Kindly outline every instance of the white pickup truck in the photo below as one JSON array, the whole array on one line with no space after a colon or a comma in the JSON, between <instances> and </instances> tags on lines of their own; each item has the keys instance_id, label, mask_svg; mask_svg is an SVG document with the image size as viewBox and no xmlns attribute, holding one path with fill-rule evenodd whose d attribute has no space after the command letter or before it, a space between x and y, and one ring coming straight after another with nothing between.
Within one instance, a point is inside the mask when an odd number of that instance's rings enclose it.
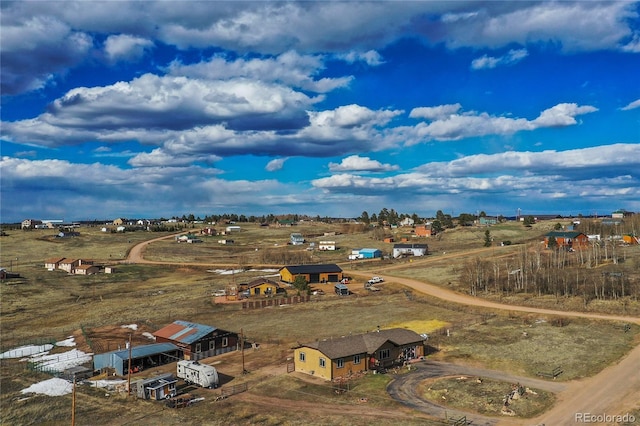
<instances>
[{"instance_id":1,"label":"white pickup truck","mask_svg":"<svg viewBox=\"0 0 640 426\"><path fill-rule=\"evenodd\" d=\"M384 282L384 279L380 277L376 276L374 276L369 280L367 281L366 286L368 286Z\"/></svg>"}]
</instances>

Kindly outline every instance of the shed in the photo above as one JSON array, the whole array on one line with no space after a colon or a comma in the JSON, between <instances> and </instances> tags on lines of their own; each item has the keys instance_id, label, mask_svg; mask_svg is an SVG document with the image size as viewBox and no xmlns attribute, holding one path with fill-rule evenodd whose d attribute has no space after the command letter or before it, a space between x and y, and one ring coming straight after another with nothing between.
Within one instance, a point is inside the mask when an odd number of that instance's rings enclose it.
<instances>
[{"instance_id":1,"label":"shed","mask_svg":"<svg viewBox=\"0 0 640 426\"><path fill-rule=\"evenodd\" d=\"M161 375L145 379L138 380L131 383L131 388L136 390L137 397L141 399L160 400L176 396L176 386L177 380L172 373L167 373Z\"/></svg>"},{"instance_id":2,"label":"shed","mask_svg":"<svg viewBox=\"0 0 640 426\"><path fill-rule=\"evenodd\" d=\"M126 375L128 368L130 354L132 369L149 368L170 363L182 358L180 349L174 344L166 342L132 347L130 351L128 348L95 355L93 360L94 366L94 370L99 371L105 368L113 368L118 375Z\"/></svg>"},{"instance_id":3,"label":"shed","mask_svg":"<svg viewBox=\"0 0 640 426\"><path fill-rule=\"evenodd\" d=\"M360 253L361 257L366 259L379 258L383 255L382 254L381 250L373 248L364 248L359 250L359 255Z\"/></svg>"},{"instance_id":4,"label":"shed","mask_svg":"<svg viewBox=\"0 0 640 426\"><path fill-rule=\"evenodd\" d=\"M335 293L341 296L349 295L350 293L348 287L344 284L339 283L334 286L335 290Z\"/></svg>"}]
</instances>

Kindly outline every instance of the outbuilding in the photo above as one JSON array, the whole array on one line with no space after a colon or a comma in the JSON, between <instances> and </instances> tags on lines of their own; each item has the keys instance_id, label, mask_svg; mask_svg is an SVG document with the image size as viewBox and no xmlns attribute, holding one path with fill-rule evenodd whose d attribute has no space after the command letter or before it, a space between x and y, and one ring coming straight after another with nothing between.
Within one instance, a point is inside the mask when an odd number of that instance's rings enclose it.
<instances>
[{"instance_id":1,"label":"outbuilding","mask_svg":"<svg viewBox=\"0 0 640 426\"><path fill-rule=\"evenodd\" d=\"M153 367L170 363L182 358L181 350L175 345L171 343L158 343L133 347L94 355L93 362L95 371L100 371L106 368L112 368L119 375L124 375L128 373L129 360L131 357L131 366L133 371L138 371Z\"/></svg>"},{"instance_id":2,"label":"outbuilding","mask_svg":"<svg viewBox=\"0 0 640 426\"><path fill-rule=\"evenodd\" d=\"M131 388L136 390L137 398L157 401L173 397L176 395L176 388L177 380L171 372L146 379L138 380L131 383Z\"/></svg>"},{"instance_id":3,"label":"outbuilding","mask_svg":"<svg viewBox=\"0 0 640 426\"><path fill-rule=\"evenodd\" d=\"M361 258L368 259L379 258L383 255L382 254L381 250L373 248L364 248L359 250L359 254Z\"/></svg>"}]
</instances>

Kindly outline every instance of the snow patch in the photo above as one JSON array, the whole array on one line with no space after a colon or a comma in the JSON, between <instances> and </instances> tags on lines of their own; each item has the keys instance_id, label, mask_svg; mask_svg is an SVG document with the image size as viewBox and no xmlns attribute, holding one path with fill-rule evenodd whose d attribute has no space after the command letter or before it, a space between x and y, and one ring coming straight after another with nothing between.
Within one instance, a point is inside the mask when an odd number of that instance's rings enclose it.
<instances>
[{"instance_id":1,"label":"snow patch","mask_svg":"<svg viewBox=\"0 0 640 426\"><path fill-rule=\"evenodd\" d=\"M122 325L121 328L128 328L135 331L138 329L138 325L136 324L130 324L126 325Z\"/></svg>"},{"instance_id":2,"label":"snow patch","mask_svg":"<svg viewBox=\"0 0 640 426\"><path fill-rule=\"evenodd\" d=\"M151 340L155 341L156 339L154 335L148 332L144 332L141 334Z\"/></svg>"},{"instance_id":3,"label":"snow patch","mask_svg":"<svg viewBox=\"0 0 640 426\"><path fill-rule=\"evenodd\" d=\"M76 346L75 340L73 336L70 336L66 339L58 342L57 341L55 345L59 347L72 347Z\"/></svg>"},{"instance_id":4,"label":"snow patch","mask_svg":"<svg viewBox=\"0 0 640 426\"><path fill-rule=\"evenodd\" d=\"M50 396L60 396L72 393L73 389L73 384L63 379L57 378L53 378L32 385L25 389L21 390L21 394L31 393L42 394Z\"/></svg>"}]
</instances>

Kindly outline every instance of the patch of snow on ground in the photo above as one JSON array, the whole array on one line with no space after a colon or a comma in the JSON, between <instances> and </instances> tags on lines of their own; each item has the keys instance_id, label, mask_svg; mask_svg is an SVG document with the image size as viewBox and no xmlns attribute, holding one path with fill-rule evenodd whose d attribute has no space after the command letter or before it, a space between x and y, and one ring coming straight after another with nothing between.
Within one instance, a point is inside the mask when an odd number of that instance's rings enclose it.
<instances>
[{"instance_id":1,"label":"patch of snow on ground","mask_svg":"<svg viewBox=\"0 0 640 426\"><path fill-rule=\"evenodd\" d=\"M33 355L46 353L54 347L52 344L47 344L43 345L34 345L22 346L5 352L0 355L0 359L18 358L27 357Z\"/></svg>"},{"instance_id":2,"label":"patch of snow on ground","mask_svg":"<svg viewBox=\"0 0 640 426\"><path fill-rule=\"evenodd\" d=\"M21 390L21 394L30 393L44 394L50 396L60 396L72 393L73 389L73 384L63 379L57 378L53 378L34 384L25 389Z\"/></svg>"},{"instance_id":3,"label":"patch of snow on ground","mask_svg":"<svg viewBox=\"0 0 640 426\"><path fill-rule=\"evenodd\" d=\"M277 269L236 269L232 270L222 269L217 269L213 270L207 270L207 272L218 273L216 274L225 275L234 274L238 273L247 272L272 272L274 273L280 271Z\"/></svg>"},{"instance_id":4,"label":"patch of snow on ground","mask_svg":"<svg viewBox=\"0 0 640 426\"><path fill-rule=\"evenodd\" d=\"M241 273L245 271L244 269L227 270L221 269L217 269L212 271L213 272L222 275L228 275Z\"/></svg>"},{"instance_id":5,"label":"patch of snow on ground","mask_svg":"<svg viewBox=\"0 0 640 426\"><path fill-rule=\"evenodd\" d=\"M148 332L144 332L141 334L151 340L153 340L155 341L156 339L154 335Z\"/></svg>"},{"instance_id":6,"label":"patch of snow on ground","mask_svg":"<svg viewBox=\"0 0 640 426\"><path fill-rule=\"evenodd\" d=\"M29 361L37 364L39 368L45 371L56 371L61 372L68 368L81 365L92 361L92 353L88 354L76 349L74 349L63 353L53 354L40 354L32 356L28 359Z\"/></svg>"},{"instance_id":7,"label":"patch of snow on ground","mask_svg":"<svg viewBox=\"0 0 640 426\"><path fill-rule=\"evenodd\" d=\"M70 336L66 339L58 342L57 341L55 345L59 347L72 347L76 346L75 340L73 336Z\"/></svg>"},{"instance_id":8,"label":"patch of snow on ground","mask_svg":"<svg viewBox=\"0 0 640 426\"><path fill-rule=\"evenodd\" d=\"M130 324L126 325L122 325L121 328L128 328L135 331L138 329L138 325L136 324Z\"/></svg>"}]
</instances>

